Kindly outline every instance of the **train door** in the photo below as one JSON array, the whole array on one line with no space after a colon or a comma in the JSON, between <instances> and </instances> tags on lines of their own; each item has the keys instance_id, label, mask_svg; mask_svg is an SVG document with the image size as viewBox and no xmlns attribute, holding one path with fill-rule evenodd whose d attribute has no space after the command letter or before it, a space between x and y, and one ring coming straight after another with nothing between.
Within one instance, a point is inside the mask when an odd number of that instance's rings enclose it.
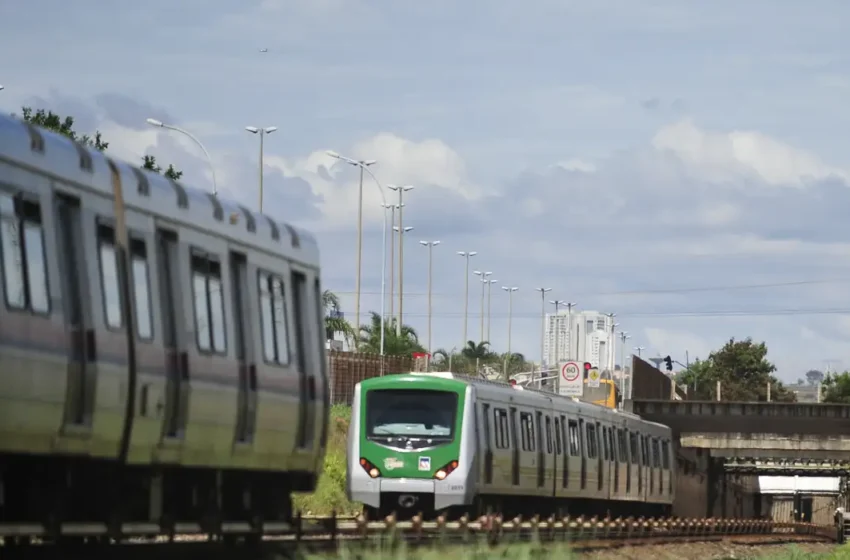
<instances>
[{"instance_id":1,"label":"train door","mask_svg":"<svg viewBox=\"0 0 850 560\"><path fill-rule=\"evenodd\" d=\"M581 468L580 477L582 490L586 489L587 474L588 454L585 439L585 421L581 419L579 420L578 435L580 446Z\"/></svg>"},{"instance_id":2,"label":"train door","mask_svg":"<svg viewBox=\"0 0 850 560\"><path fill-rule=\"evenodd\" d=\"M254 439L256 428L256 418L258 402L257 369L254 353L254 345L246 343L253 337L249 310L247 257L242 253L231 251L229 260L232 291L235 341L235 353L239 366L239 385L235 440L236 444L250 445Z\"/></svg>"},{"instance_id":3,"label":"train door","mask_svg":"<svg viewBox=\"0 0 850 560\"><path fill-rule=\"evenodd\" d=\"M594 436L596 440L597 458L597 490L603 491L605 472L604 468L607 461L603 459L603 453L599 451L603 448L603 444L602 440L604 439L600 423L596 421L595 426L596 427Z\"/></svg>"},{"instance_id":4,"label":"train door","mask_svg":"<svg viewBox=\"0 0 850 560\"><path fill-rule=\"evenodd\" d=\"M86 258L83 241L80 203L79 199L61 194L56 194L56 207L58 242L65 321L69 336L68 353L67 388L62 431L88 431L92 429L96 381L96 339L92 321L91 310L83 306L83 302L91 301L91 296L84 292L84 287L90 285L86 276Z\"/></svg>"},{"instance_id":5,"label":"train door","mask_svg":"<svg viewBox=\"0 0 850 560\"><path fill-rule=\"evenodd\" d=\"M510 436L512 447L512 485L519 486L520 482L520 455L517 425L517 409L514 407L510 407Z\"/></svg>"},{"instance_id":6,"label":"train door","mask_svg":"<svg viewBox=\"0 0 850 560\"><path fill-rule=\"evenodd\" d=\"M190 387L189 359L183 334L185 323L181 310L183 309L180 289L178 239L175 232L159 228L156 233L156 241L158 248L157 266L160 290L163 344L165 350L166 382L165 413L163 418L162 435L163 440L180 441L184 438L188 417L188 410Z\"/></svg>"},{"instance_id":7,"label":"train door","mask_svg":"<svg viewBox=\"0 0 850 560\"><path fill-rule=\"evenodd\" d=\"M544 438L548 437L548 433L544 435L544 425L542 412L536 410L535 419L536 428L537 462L537 487L542 489L545 485L545 479L547 458Z\"/></svg>"},{"instance_id":8,"label":"train door","mask_svg":"<svg viewBox=\"0 0 850 560\"><path fill-rule=\"evenodd\" d=\"M613 469L613 484L612 493L617 494L619 493L620 468L621 454L622 452L620 448L620 438L614 434L618 434L613 427L609 427L609 439L611 440L612 454L611 468Z\"/></svg>"},{"instance_id":9,"label":"train door","mask_svg":"<svg viewBox=\"0 0 850 560\"><path fill-rule=\"evenodd\" d=\"M562 443L561 447L562 451L561 461L562 465L561 476L563 488L567 488L569 483L569 467L570 443L566 417L564 415L560 415L560 427L556 426L556 430L559 430L559 436Z\"/></svg>"},{"instance_id":10,"label":"train door","mask_svg":"<svg viewBox=\"0 0 850 560\"><path fill-rule=\"evenodd\" d=\"M554 434L555 438L553 468L553 479L552 484L553 490L553 494L557 495L558 483L559 479L563 481L566 470L563 461L564 455L562 417L555 416L554 421Z\"/></svg>"},{"instance_id":11,"label":"train door","mask_svg":"<svg viewBox=\"0 0 850 560\"><path fill-rule=\"evenodd\" d=\"M623 432L624 445L626 454L624 458L625 464L625 468L626 486L625 491L627 495L631 495L632 480L631 482L632 464L632 453L630 447L631 433L628 429L624 429Z\"/></svg>"},{"instance_id":12,"label":"train door","mask_svg":"<svg viewBox=\"0 0 850 560\"><path fill-rule=\"evenodd\" d=\"M315 378L311 373L311 361L308 355L310 342L306 319L309 315L308 297L306 275L302 272L293 270L291 274L291 290L293 297L293 316L296 347L296 356L299 379L299 418L297 432L297 446L302 449L312 449L316 407L316 389Z\"/></svg>"},{"instance_id":13,"label":"train door","mask_svg":"<svg viewBox=\"0 0 850 560\"><path fill-rule=\"evenodd\" d=\"M480 424L482 428L480 432L483 442L479 449L483 449L483 480L485 485L491 485L493 481L493 459L492 444L490 424L490 404L482 403L480 409Z\"/></svg>"}]
</instances>

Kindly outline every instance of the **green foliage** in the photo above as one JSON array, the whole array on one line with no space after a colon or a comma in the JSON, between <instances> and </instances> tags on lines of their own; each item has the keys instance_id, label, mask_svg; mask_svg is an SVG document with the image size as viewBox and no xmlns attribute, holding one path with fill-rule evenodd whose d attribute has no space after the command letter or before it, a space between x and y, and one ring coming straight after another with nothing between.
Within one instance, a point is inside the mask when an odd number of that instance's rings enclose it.
<instances>
[{"instance_id":1,"label":"green foliage","mask_svg":"<svg viewBox=\"0 0 850 560\"><path fill-rule=\"evenodd\" d=\"M850 372L845 371L841 373L827 375L822 384L822 402L835 403L850 404Z\"/></svg>"},{"instance_id":2,"label":"green foliage","mask_svg":"<svg viewBox=\"0 0 850 560\"><path fill-rule=\"evenodd\" d=\"M22 118L26 122L65 136L87 147L103 152L107 150L109 143L104 141L100 132L96 131L93 137L86 135L79 135L74 129L74 118L70 116L62 117L55 113L41 109L35 111L30 107L22 107ZM157 173L161 173L162 169L156 162L155 157L147 155L143 157L142 168ZM182 177L183 173L170 164L163 174L168 178L176 181Z\"/></svg>"},{"instance_id":3,"label":"green foliage","mask_svg":"<svg viewBox=\"0 0 850 560\"><path fill-rule=\"evenodd\" d=\"M42 108L34 112L31 107L22 107L23 120L32 124L63 135L88 147L101 151L105 151L108 147L108 143L103 141L100 132L97 130L93 138L87 135L79 136L73 129L74 121L73 117L67 116L63 119L57 114L51 111L45 112Z\"/></svg>"},{"instance_id":4,"label":"green foliage","mask_svg":"<svg viewBox=\"0 0 850 560\"><path fill-rule=\"evenodd\" d=\"M433 352L432 361L433 369L450 370L455 373L473 375L481 371L486 372L490 370L501 373L503 378L517 373L531 371L535 366L525 360L524 354L518 353L500 353L491 351L488 342L475 343L474 341L468 341L466 346L459 351L440 349ZM503 375L507 366L508 376Z\"/></svg>"},{"instance_id":5,"label":"green foliage","mask_svg":"<svg viewBox=\"0 0 850 560\"><path fill-rule=\"evenodd\" d=\"M716 389L717 381L721 381L721 398L725 401L765 401L767 397L767 385L771 383L771 401L792 402L796 399L795 395L784 387L772 374L777 368L766 359L768 349L764 343L755 343L749 338L738 342L733 338L719 350L712 352L707 360L693 362L689 368L677 375L677 382L687 386L692 399L712 400L716 398Z\"/></svg>"},{"instance_id":6,"label":"green foliage","mask_svg":"<svg viewBox=\"0 0 850 560\"><path fill-rule=\"evenodd\" d=\"M809 370L805 375L806 378L810 385L814 385L824 380L824 373L818 370Z\"/></svg>"},{"instance_id":7,"label":"green foliage","mask_svg":"<svg viewBox=\"0 0 850 560\"><path fill-rule=\"evenodd\" d=\"M351 406L333 405L330 411L328 444L322 472L315 492L307 494L298 493L293 496L293 505L296 511L312 515L331 515L334 511L341 515L358 514L363 506L351 502L347 499L345 491L346 467L346 444L351 414Z\"/></svg>"},{"instance_id":8,"label":"green foliage","mask_svg":"<svg viewBox=\"0 0 850 560\"><path fill-rule=\"evenodd\" d=\"M142 169L148 170L157 173L162 173L162 168L156 162L155 156L149 155L145 155L143 158L143 162ZM176 170L172 164L169 164L168 168L164 171L164 176L175 181L179 180L182 176L184 172Z\"/></svg>"},{"instance_id":9,"label":"green foliage","mask_svg":"<svg viewBox=\"0 0 850 560\"><path fill-rule=\"evenodd\" d=\"M425 352L423 346L419 343L418 336L414 328L403 324L400 330L400 335L396 333L397 323L396 317L385 321L384 328L384 355L410 355L415 352ZM380 353L381 341L381 317L379 313L371 312L371 320L369 324L360 326L359 351L375 353Z\"/></svg>"},{"instance_id":10,"label":"green foliage","mask_svg":"<svg viewBox=\"0 0 850 560\"><path fill-rule=\"evenodd\" d=\"M322 303L325 314L325 320L326 340L333 340L335 333L342 333L346 341L351 342L355 335L354 330L350 323L339 315L340 307L340 302L338 296L329 290L325 290L322 294Z\"/></svg>"}]
</instances>

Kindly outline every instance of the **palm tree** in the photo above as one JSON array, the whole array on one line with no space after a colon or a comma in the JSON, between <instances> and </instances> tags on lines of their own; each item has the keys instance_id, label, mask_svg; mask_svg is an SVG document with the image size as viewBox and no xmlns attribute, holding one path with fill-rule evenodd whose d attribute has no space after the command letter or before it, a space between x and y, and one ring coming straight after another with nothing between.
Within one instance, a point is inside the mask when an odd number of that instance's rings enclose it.
<instances>
[{"instance_id":1,"label":"palm tree","mask_svg":"<svg viewBox=\"0 0 850 560\"><path fill-rule=\"evenodd\" d=\"M389 321L385 321L384 328L384 355L410 355L415 352L426 352L419 342L415 328L402 324L399 336L396 332L397 319L393 318ZM381 331L381 315L372 311L370 324L360 326L360 346L362 350L374 353L380 353Z\"/></svg>"},{"instance_id":2,"label":"palm tree","mask_svg":"<svg viewBox=\"0 0 850 560\"><path fill-rule=\"evenodd\" d=\"M495 355L489 349L489 342L484 341L476 343L470 339L460 353L471 360L486 360Z\"/></svg>"},{"instance_id":3,"label":"palm tree","mask_svg":"<svg viewBox=\"0 0 850 560\"><path fill-rule=\"evenodd\" d=\"M355 334L352 326L345 320L340 312L340 302L338 296L329 290L324 290L322 294L322 304L325 311L325 318L326 340L333 340L335 333L341 333L346 341L350 343Z\"/></svg>"}]
</instances>

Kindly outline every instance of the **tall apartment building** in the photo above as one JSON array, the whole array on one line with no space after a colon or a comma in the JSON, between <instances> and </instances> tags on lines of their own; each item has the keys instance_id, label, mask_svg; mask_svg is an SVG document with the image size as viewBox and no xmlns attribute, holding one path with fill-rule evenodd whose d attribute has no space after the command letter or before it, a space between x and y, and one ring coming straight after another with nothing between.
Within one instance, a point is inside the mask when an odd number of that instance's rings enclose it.
<instances>
[{"instance_id":1,"label":"tall apartment building","mask_svg":"<svg viewBox=\"0 0 850 560\"><path fill-rule=\"evenodd\" d=\"M544 348L545 366L552 367L568 358L580 362L589 362L601 369L609 369L609 354L612 342L611 337L611 318L600 312L594 311L574 311L570 314L566 311L559 311L558 314L546 314ZM615 355L615 362L620 358Z\"/></svg>"}]
</instances>

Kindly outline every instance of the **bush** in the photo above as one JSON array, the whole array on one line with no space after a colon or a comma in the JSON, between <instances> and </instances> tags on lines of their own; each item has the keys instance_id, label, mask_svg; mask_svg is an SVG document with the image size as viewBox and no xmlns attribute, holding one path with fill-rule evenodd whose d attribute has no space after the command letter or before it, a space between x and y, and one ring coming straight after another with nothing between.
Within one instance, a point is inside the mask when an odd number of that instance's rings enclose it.
<instances>
[{"instance_id":1,"label":"bush","mask_svg":"<svg viewBox=\"0 0 850 560\"><path fill-rule=\"evenodd\" d=\"M348 501L345 492L346 466L346 445L351 415L351 407L343 405L333 405L330 412L328 442L323 471L320 476L316 490L312 493L298 493L293 496L293 505L296 511L300 511L305 515L331 515L334 511L339 515L352 515L360 512L362 505Z\"/></svg>"}]
</instances>

